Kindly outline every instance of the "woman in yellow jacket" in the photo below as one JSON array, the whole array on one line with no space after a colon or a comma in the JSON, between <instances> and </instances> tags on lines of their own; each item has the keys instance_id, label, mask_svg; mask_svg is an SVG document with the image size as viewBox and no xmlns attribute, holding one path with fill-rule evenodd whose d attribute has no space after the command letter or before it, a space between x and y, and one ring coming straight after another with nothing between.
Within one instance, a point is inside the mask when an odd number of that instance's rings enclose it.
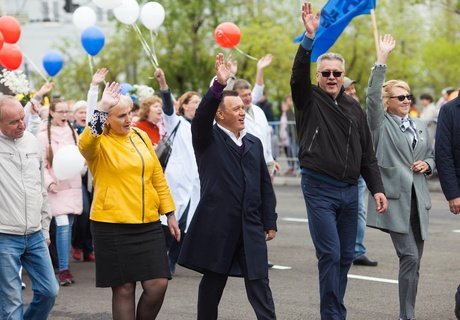
<instances>
[{"instance_id":1,"label":"woman in yellow jacket","mask_svg":"<svg viewBox=\"0 0 460 320\"><path fill-rule=\"evenodd\" d=\"M112 310L114 319L151 319L156 317L162 305L168 282L171 277L168 265L167 254L163 233L159 219L160 214L166 214L171 234L179 241L180 233L174 214L175 207L161 167L146 133L138 129L133 129L131 114L132 102L129 97L120 95L120 86L116 82L106 86L100 102L87 126L80 137L79 146L81 152L86 159L94 180L94 196L90 217L96 260L96 287L112 287ZM135 291L137 281L141 281L143 291L136 309Z\"/></svg>"}]
</instances>

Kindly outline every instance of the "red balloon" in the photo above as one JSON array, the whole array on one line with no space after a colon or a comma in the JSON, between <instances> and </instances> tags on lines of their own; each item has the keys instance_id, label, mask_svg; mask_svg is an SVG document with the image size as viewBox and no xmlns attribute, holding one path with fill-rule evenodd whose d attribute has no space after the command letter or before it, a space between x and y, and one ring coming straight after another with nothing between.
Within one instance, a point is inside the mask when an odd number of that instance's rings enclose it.
<instances>
[{"instance_id":1,"label":"red balloon","mask_svg":"<svg viewBox=\"0 0 460 320\"><path fill-rule=\"evenodd\" d=\"M0 31L3 35L4 39L5 42L10 43L15 43L19 40L21 33L21 28L20 24L17 20L16 18L9 16L3 16L1 17L0 18Z\"/></svg>"},{"instance_id":2,"label":"red balloon","mask_svg":"<svg viewBox=\"0 0 460 320\"><path fill-rule=\"evenodd\" d=\"M4 38L2 33L0 31L0 51L2 49L4 42Z\"/></svg>"},{"instance_id":3,"label":"red balloon","mask_svg":"<svg viewBox=\"0 0 460 320\"><path fill-rule=\"evenodd\" d=\"M240 29L233 23L229 22L225 22L218 25L215 30L214 35L215 40L217 44L221 47L226 48L232 48L236 46L240 41L241 36Z\"/></svg>"},{"instance_id":4,"label":"red balloon","mask_svg":"<svg viewBox=\"0 0 460 320\"><path fill-rule=\"evenodd\" d=\"M18 46L13 44L5 43L0 51L0 62L3 66L9 70L14 70L19 68L22 62L22 58L23 56L21 51Z\"/></svg>"}]
</instances>

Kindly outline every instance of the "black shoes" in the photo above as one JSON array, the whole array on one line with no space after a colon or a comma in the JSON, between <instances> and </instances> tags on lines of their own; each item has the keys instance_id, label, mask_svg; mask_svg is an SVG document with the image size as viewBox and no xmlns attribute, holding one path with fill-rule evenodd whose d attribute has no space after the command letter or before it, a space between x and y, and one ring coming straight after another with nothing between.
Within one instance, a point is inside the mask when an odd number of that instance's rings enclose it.
<instances>
[{"instance_id":1,"label":"black shoes","mask_svg":"<svg viewBox=\"0 0 460 320\"><path fill-rule=\"evenodd\" d=\"M364 255L361 256L353 261L353 265L368 266L377 266L378 264L378 262L377 261L373 261L368 258Z\"/></svg>"}]
</instances>

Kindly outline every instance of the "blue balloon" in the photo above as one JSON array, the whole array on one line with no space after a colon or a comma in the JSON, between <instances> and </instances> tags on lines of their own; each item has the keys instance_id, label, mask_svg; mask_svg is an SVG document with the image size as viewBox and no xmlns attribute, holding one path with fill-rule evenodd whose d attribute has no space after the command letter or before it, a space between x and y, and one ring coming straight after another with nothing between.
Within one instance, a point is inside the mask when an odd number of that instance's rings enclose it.
<instances>
[{"instance_id":1,"label":"blue balloon","mask_svg":"<svg viewBox=\"0 0 460 320\"><path fill-rule=\"evenodd\" d=\"M56 50L50 50L43 58L43 59L42 63L44 68L50 77L54 77L62 68L64 63L63 57L62 57L61 53Z\"/></svg>"},{"instance_id":2,"label":"blue balloon","mask_svg":"<svg viewBox=\"0 0 460 320\"><path fill-rule=\"evenodd\" d=\"M83 31L81 35L81 41L82 45L85 50L89 55L94 56L98 54L103 47L105 42L105 37L103 31L99 28L95 26L90 26Z\"/></svg>"},{"instance_id":3,"label":"blue balloon","mask_svg":"<svg viewBox=\"0 0 460 320\"><path fill-rule=\"evenodd\" d=\"M133 86L131 84L127 83L121 83L121 94L124 95L129 95L131 90L133 90Z\"/></svg>"}]
</instances>

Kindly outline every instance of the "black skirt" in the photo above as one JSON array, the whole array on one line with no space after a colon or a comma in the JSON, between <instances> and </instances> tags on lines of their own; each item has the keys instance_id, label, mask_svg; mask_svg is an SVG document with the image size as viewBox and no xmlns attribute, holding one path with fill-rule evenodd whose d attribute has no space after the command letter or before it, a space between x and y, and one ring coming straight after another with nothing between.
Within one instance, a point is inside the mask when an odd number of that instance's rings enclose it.
<instances>
[{"instance_id":1,"label":"black skirt","mask_svg":"<svg viewBox=\"0 0 460 320\"><path fill-rule=\"evenodd\" d=\"M94 244L94 251L96 258L96 287L113 287L132 282L141 281L158 278L166 278L171 279L167 256L167 251L164 238L164 234L159 221L157 222L141 224L122 224L91 221L91 228Z\"/></svg>"}]
</instances>

